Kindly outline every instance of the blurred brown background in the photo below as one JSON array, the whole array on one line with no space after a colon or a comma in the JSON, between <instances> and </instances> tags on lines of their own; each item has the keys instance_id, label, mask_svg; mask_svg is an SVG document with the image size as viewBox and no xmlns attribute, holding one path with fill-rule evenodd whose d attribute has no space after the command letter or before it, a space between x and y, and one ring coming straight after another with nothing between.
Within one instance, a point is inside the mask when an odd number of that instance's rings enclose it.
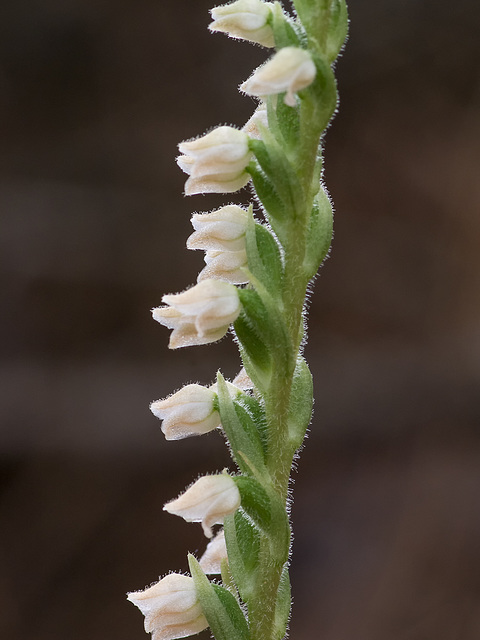
<instances>
[{"instance_id":1,"label":"blurred brown background","mask_svg":"<svg viewBox=\"0 0 480 640\"><path fill-rule=\"evenodd\" d=\"M220 435L167 444L147 406L191 380L209 384L219 366L230 377L240 368L235 347L228 339L218 345L168 352L168 331L151 321L149 309L159 304L163 293L180 291L193 282L202 264L201 252L185 251L190 215L250 195L181 198L184 177L175 164L176 144L223 122L241 127L255 107L236 88L267 55L262 49L207 33L209 3L204 0L3 0L0 9L0 251L2 291L1 352L0 637L11 640L131 640L144 638L141 614L123 599L126 591L139 589L171 570L186 570L186 550L202 553L205 543L200 528L161 512L162 505L199 474L220 469L229 462ZM337 208L333 252L317 279L310 307L310 337L307 352L316 383L316 416L295 477L292 639L299 640L475 640L480 639L480 355L479 4L473 0L352 0L350 42L338 64L341 110L327 136L325 178Z\"/></svg>"}]
</instances>

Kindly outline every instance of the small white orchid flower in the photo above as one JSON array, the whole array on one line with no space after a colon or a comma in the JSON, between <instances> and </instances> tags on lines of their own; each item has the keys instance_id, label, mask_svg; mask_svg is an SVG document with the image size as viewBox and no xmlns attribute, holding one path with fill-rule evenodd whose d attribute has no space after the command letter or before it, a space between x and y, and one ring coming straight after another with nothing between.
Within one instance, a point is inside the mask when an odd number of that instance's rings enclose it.
<instances>
[{"instance_id":1,"label":"small white orchid flower","mask_svg":"<svg viewBox=\"0 0 480 640\"><path fill-rule=\"evenodd\" d=\"M219 279L234 284L244 284L249 281L248 277L245 273L242 268L247 266L247 255L245 250L239 251L207 251L204 258L206 265L203 270L199 273L198 278L199 282L209 278Z\"/></svg>"},{"instance_id":2,"label":"small white orchid flower","mask_svg":"<svg viewBox=\"0 0 480 640\"><path fill-rule=\"evenodd\" d=\"M241 501L239 491L235 482L227 473L203 476L198 480L176 499L164 505L164 510L172 514L178 515L188 522L201 522L206 537L211 538L213 534L211 527L215 524L222 524L225 516L235 512L239 508Z\"/></svg>"},{"instance_id":3,"label":"small white orchid flower","mask_svg":"<svg viewBox=\"0 0 480 640\"><path fill-rule=\"evenodd\" d=\"M248 375L244 367L242 368L232 382L233 385L241 390L249 390L254 388L254 384Z\"/></svg>"},{"instance_id":4,"label":"small white orchid flower","mask_svg":"<svg viewBox=\"0 0 480 640\"><path fill-rule=\"evenodd\" d=\"M145 631L152 634L152 640L172 640L197 634L209 626L198 601L193 579L189 576L173 573L168 575L150 587L142 591L132 592L127 595L128 600L138 607L145 616Z\"/></svg>"},{"instance_id":5,"label":"small white orchid flower","mask_svg":"<svg viewBox=\"0 0 480 640\"><path fill-rule=\"evenodd\" d=\"M273 47L275 43L272 29L268 22L273 4L269 2L264 2L260 0L238 0L232 3L213 8L210 12L213 20L209 27L211 31L223 32L234 38L241 39L260 44L266 47Z\"/></svg>"},{"instance_id":6,"label":"small white orchid flower","mask_svg":"<svg viewBox=\"0 0 480 640\"><path fill-rule=\"evenodd\" d=\"M286 92L284 103L293 108L296 104L295 93L309 86L314 80L316 73L316 68L310 54L301 48L293 47L286 47L281 49L268 61L254 72L251 77L244 82L240 88L244 93L261 98L265 96Z\"/></svg>"},{"instance_id":7,"label":"small white orchid flower","mask_svg":"<svg viewBox=\"0 0 480 640\"><path fill-rule=\"evenodd\" d=\"M201 193L230 193L238 190L247 184L251 177L245 170L252 156L248 143L248 135L243 131L227 126L220 126L209 133L197 139L183 142L178 145L182 155L177 158L177 163L182 170L189 175L185 185L185 195L191 195Z\"/></svg>"},{"instance_id":8,"label":"small white orchid flower","mask_svg":"<svg viewBox=\"0 0 480 640\"><path fill-rule=\"evenodd\" d=\"M205 574L221 574L221 569L222 561L227 559L227 551L224 532L222 528L208 544L204 553L199 561L200 566Z\"/></svg>"},{"instance_id":9,"label":"small white orchid flower","mask_svg":"<svg viewBox=\"0 0 480 640\"><path fill-rule=\"evenodd\" d=\"M248 218L248 213L242 208L236 205L228 205L211 212L199 214L193 214L191 221L195 231L191 234L187 240L187 248L192 249L202 249L208 251L216 250L221 251L239 251L245 249L245 237Z\"/></svg>"},{"instance_id":10,"label":"small white orchid flower","mask_svg":"<svg viewBox=\"0 0 480 640\"><path fill-rule=\"evenodd\" d=\"M162 301L169 306L152 309L152 315L155 320L173 330L170 338L169 347L173 349L188 346L206 344L217 341L225 335L231 323L235 321L241 311L241 306L237 290L232 284L213 279L208 279L201 282L182 293L163 296Z\"/></svg>"},{"instance_id":11,"label":"small white orchid flower","mask_svg":"<svg viewBox=\"0 0 480 640\"><path fill-rule=\"evenodd\" d=\"M198 384L189 384L173 394L162 400L157 400L150 405L150 409L155 416L163 420L161 428L167 440L176 440L195 435L200 435L214 430L220 426L220 415L214 408L214 402L216 394L213 390Z\"/></svg>"},{"instance_id":12,"label":"small white orchid flower","mask_svg":"<svg viewBox=\"0 0 480 640\"><path fill-rule=\"evenodd\" d=\"M261 101L259 105L250 118L246 123L242 129L252 138L257 139L261 139L261 127L268 128L268 124L267 105L265 101Z\"/></svg>"}]
</instances>

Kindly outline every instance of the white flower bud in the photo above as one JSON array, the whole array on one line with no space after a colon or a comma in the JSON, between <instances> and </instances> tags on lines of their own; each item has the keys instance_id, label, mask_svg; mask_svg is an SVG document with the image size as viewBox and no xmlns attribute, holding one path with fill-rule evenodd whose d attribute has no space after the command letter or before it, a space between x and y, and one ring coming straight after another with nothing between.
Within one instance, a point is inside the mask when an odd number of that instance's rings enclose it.
<instances>
[{"instance_id":1,"label":"white flower bud","mask_svg":"<svg viewBox=\"0 0 480 640\"><path fill-rule=\"evenodd\" d=\"M245 249L245 236L248 219L248 215L246 211L237 205L227 205L217 210L206 213L193 215L191 221L195 230L187 240L187 248L192 249L202 249L208 251L216 250L221 251L239 251Z\"/></svg>"},{"instance_id":2,"label":"white flower bud","mask_svg":"<svg viewBox=\"0 0 480 640\"><path fill-rule=\"evenodd\" d=\"M268 122L267 107L266 103L262 101L257 108L250 118L246 123L242 129L252 138L261 139L261 127L268 128Z\"/></svg>"},{"instance_id":3,"label":"white flower bud","mask_svg":"<svg viewBox=\"0 0 480 640\"><path fill-rule=\"evenodd\" d=\"M310 85L314 80L316 73L316 67L309 53L301 48L293 47L286 47L281 49L268 61L254 72L252 76L243 83L240 88L245 94L260 97L286 92L284 102L289 106L294 107L296 103L294 94Z\"/></svg>"},{"instance_id":4,"label":"white flower bud","mask_svg":"<svg viewBox=\"0 0 480 640\"><path fill-rule=\"evenodd\" d=\"M213 404L216 395L214 391L201 385L195 384L189 384L165 399L153 402L150 406L152 413L157 417L163 420L161 429L167 440L176 440L195 435L201 435L216 429L220 426L220 415L214 408Z\"/></svg>"},{"instance_id":5,"label":"white flower bud","mask_svg":"<svg viewBox=\"0 0 480 640\"><path fill-rule=\"evenodd\" d=\"M180 143L179 148L182 155L177 158L177 165L190 176L185 185L185 195L191 195L201 193L228 193L236 191L245 186L250 179L250 175L245 170L252 156L248 146L248 137L246 133L232 127L222 126L199 138Z\"/></svg>"},{"instance_id":6,"label":"white flower bud","mask_svg":"<svg viewBox=\"0 0 480 640\"><path fill-rule=\"evenodd\" d=\"M188 576L173 573L168 575L144 591L128 593L127 598L142 611L145 617L145 631L152 634L152 640L170 640L187 637L198 633L209 626L198 601L193 579Z\"/></svg>"},{"instance_id":7,"label":"white flower bud","mask_svg":"<svg viewBox=\"0 0 480 640\"><path fill-rule=\"evenodd\" d=\"M199 274L197 278L199 282L209 278L219 279L234 284L246 284L249 280L242 268L247 266L247 257L245 249L240 251L207 251L205 257L206 266Z\"/></svg>"},{"instance_id":8,"label":"white flower bud","mask_svg":"<svg viewBox=\"0 0 480 640\"><path fill-rule=\"evenodd\" d=\"M170 338L169 347L174 348L211 343L221 339L227 331L230 324L235 321L241 311L241 306L237 290L233 285L219 280L209 279L201 282L182 293L178 294L165 295L162 300L169 306L152 309L153 318L163 325L173 330Z\"/></svg>"},{"instance_id":9,"label":"white flower bud","mask_svg":"<svg viewBox=\"0 0 480 640\"><path fill-rule=\"evenodd\" d=\"M227 559L227 552L224 531L222 528L208 544L204 553L199 561L200 566L205 574L220 574L222 561Z\"/></svg>"},{"instance_id":10,"label":"white flower bud","mask_svg":"<svg viewBox=\"0 0 480 640\"><path fill-rule=\"evenodd\" d=\"M245 368L243 367L232 382L232 384L241 390L249 390L254 388L254 384L246 372Z\"/></svg>"},{"instance_id":11,"label":"white flower bud","mask_svg":"<svg viewBox=\"0 0 480 640\"><path fill-rule=\"evenodd\" d=\"M272 28L267 22L270 15L273 4L259 0L238 0L235 2L214 8L210 11L213 21L209 26L209 30L227 33L230 37L241 39L260 44L266 47L274 47L274 37Z\"/></svg>"},{"instance_id":12,"label":"white flower bud","mask_svg":"<svg viewBox=\"0 0 480 640\"><path fill-rule=\"evenodd\" d=\"M222 524L225 516L235 512L240 505L241 500L239 491L235 482L227 473L216 475L203 476L198 480L176 499L166 504L163 509L168 512L180 516L188 522L201 522L205 535L210 538L213 534L211 528L215 524Z\"/></svg>"}]
</instances>

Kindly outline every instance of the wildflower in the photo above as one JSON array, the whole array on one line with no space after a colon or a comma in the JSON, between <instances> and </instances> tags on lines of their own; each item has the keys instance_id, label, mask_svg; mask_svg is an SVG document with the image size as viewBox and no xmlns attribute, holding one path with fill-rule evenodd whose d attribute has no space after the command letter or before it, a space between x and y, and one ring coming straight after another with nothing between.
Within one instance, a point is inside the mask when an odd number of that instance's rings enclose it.
<instances>
[{"instance_id":1,"label":"wildflower","mask_svg":"<svg viewBox=\"0 0 480 640\"><path fill-rule=\"evenodd\" d=\"M243 366L237 375L232 382L234 386L241 390L246 390L253 389L254 385L252 381L246 372L245 368Z\"/></svg>"},{"instance_id":2,"label":"wildflower","mask_svg":"<svg viewBox=\"0 0 480 640\"><path fill-rule=\"evenodd\" d=\"M252 156L248 143L248 135L244 132L229 126L221 126L200 138L180 143L179 148L182 155L177 158L177 163L182 170L189 175L185 185L185 195L191 195L201 193L228 193L236 191L245 186L250 179L250 175L246 172L246 168Z\"/></svg>"},{"instance_id":3,"label":"wildflower","mask_svg":"<svg viewBox=\"0 0 480 640\"><path fill-rule=\"evenodd\" d=\"M168 512L180 516L188 522L201 522L205 536L212 538L212 525L222 523L225 516L235 512L240 505L240 494L235 482L227 473L216 475L208 475L200 478L181 495L176 499L166 504L163 509Z\"/></svg>"},{"instance_id":4,"label":"wildflower","mask_svg":"<svg viewBox=\"0 0 480 640\"><path fill-rule=\"evenodd\" d=\"M261 127L268 128L268 124L267 105L265 101L261 101L259 105L250 118L246 123L242 129L252 138L261 139Z\"/></svg>"},{"instance_id":5,"label":"wildflower","mask_svg":"<svg viewBox=\"0 0 480 640\"><path fill-rule=\"evenodd\" d=\"M294 94L310 85L314 80L316 73L316 67L309 53L301 48L293 47L286 47L281 49L266 63L255 71L252 76L243 83L240 88L245 94L260 97L286 92L284 102L289 106L294 107L296 103Z\"/></svg>"},{"instance_id":6,"label":"wildflower","mask_svg":"<svg viewBox=\"0 0 480 640\"><path fill-rule=\"evenodd\" d=\"M199 561L200 566L205 574L221 574L221 565L223 560L227 560L227 550L225 540L224 530L222 528L208 544L204 553Z\"/></svg>"},{"instance_id":7,"label":"wildflower","mask_svg":"<svg viewBox=\"0 0 480 640\"><path fill-rule=\"evenodd\" d=\"M193 215L191 221L195 231L190 236L187 240L187 248L192 249L214 250L225 251L239 251L245 249L245 237L248 215L246 211L237 205L227 205L217 210L207 213Z\"/></svg>"},{"instance_id":8,"label":"wildflower","mask_svg":"<svg viewBox=\"0 0 480 640\"><path fill-rule=\"evenodd\" d=\"M150 405L150 409L155 416L163 420L161 429L167 440L179 440L190 436L204 434L220 427L220 415L214 408L214 402L216 394L213 390L198 384L188 384L177 392L162 400L157 400Z\"/></svg>"},{"instance_id":9,"label":"wildflower","mask_svg":"<svg viewBox=\"0 0 480 640\"><path fill-rule=\"evenodd\" d=\"M209 30L227 33L230 37L241 39L260 44L266 47L273 47L275 43L272 29L268 22L273 4L259 0L238 0L235 2L214 8L210 11L213 21L209 26Z\"/></svg>"},{"instance_id":10,"label":"wildflower","mask_svg":"<svg viewBox=\"0 0 480 640\"><path fill-rule=\"evenodd\" d=\"M199 282L209 278L219 279L234 284L243 284L249 281L248 277L245 273L242 268L247 266L247 257L245 249L240 251L207 251L205 257L206 266L200 273L198 277Z\"/></svg>"},{"instance_id":11,"label":"wildflower","mask_svg":"<svg viewBox=\"0 0 480 640\"><path fill-rule=\"evenodd\" d=\"M193 579L181 574L171 573L144 591L128 593L127 598L142 611L145 617L145 631L152 634L152 640L171 640L194 635L207 628L208 624L198 601Z\"/></svg>"},{"instance_id":12,"label":"wildflower","mask_svg":"<svg viewBox=\"0 0 480 640\"><path fill-rule=\"evenodd\" d=\"M236 288L231 284L219 280L209 279L201 282L182 293L163 296L162 301L166 303L167 307L158 307L152 310L153 318L163 325L173 330L170 338L169 347L173 349L188 346L205 344L217 341L225 335L230 324L235 321L240 312L241 306Z\"/></svg>"}]
</instances>

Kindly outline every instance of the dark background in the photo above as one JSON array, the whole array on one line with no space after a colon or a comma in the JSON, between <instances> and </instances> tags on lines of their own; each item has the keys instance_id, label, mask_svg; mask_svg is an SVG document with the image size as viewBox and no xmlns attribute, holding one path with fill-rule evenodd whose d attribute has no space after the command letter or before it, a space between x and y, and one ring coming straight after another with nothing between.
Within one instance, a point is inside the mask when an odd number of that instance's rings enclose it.
<instances>
[{"instance_id":1,"label":"dark background","mask_svg":"<svg viewBox=\"0 0 480 640\"><path fill-rule=\"evenodd\" d=\"M220 434L167 444L147 405L191 381L211 382L218 367L229 377L240 369L236 349L228 338L218 345L168 352L168 331L151 320L149 309L160 304L163 292L178 292L194 282L202 263L202 253L185 250L191 214L249 198L248 188L241 195L182 198L184 176L175 165L176 144L221 123L242 126L254 109L253 100L238 95L237 87L267 55L263 49L207 33L209 2L202 0L3 0L0 9L0 175L1 353L0 636L10 640L131 640L144 638L141 614L125 600L124 592L140 589L170 570L186 570L186 551L202 553L205 543L200 527L163 513L161 506L200 474L220 469L229 463ZM479 4L471 0L352 0L350 42L337 66L342 106L326 138L326 182L336 205L334 252L323 268L310 303L308 358L315 377L316 408L312 428L295 477L292 639L305 640L477 640L480 636L480 219L479 215L480 83Z\"/></svg>"}]
</instances>

